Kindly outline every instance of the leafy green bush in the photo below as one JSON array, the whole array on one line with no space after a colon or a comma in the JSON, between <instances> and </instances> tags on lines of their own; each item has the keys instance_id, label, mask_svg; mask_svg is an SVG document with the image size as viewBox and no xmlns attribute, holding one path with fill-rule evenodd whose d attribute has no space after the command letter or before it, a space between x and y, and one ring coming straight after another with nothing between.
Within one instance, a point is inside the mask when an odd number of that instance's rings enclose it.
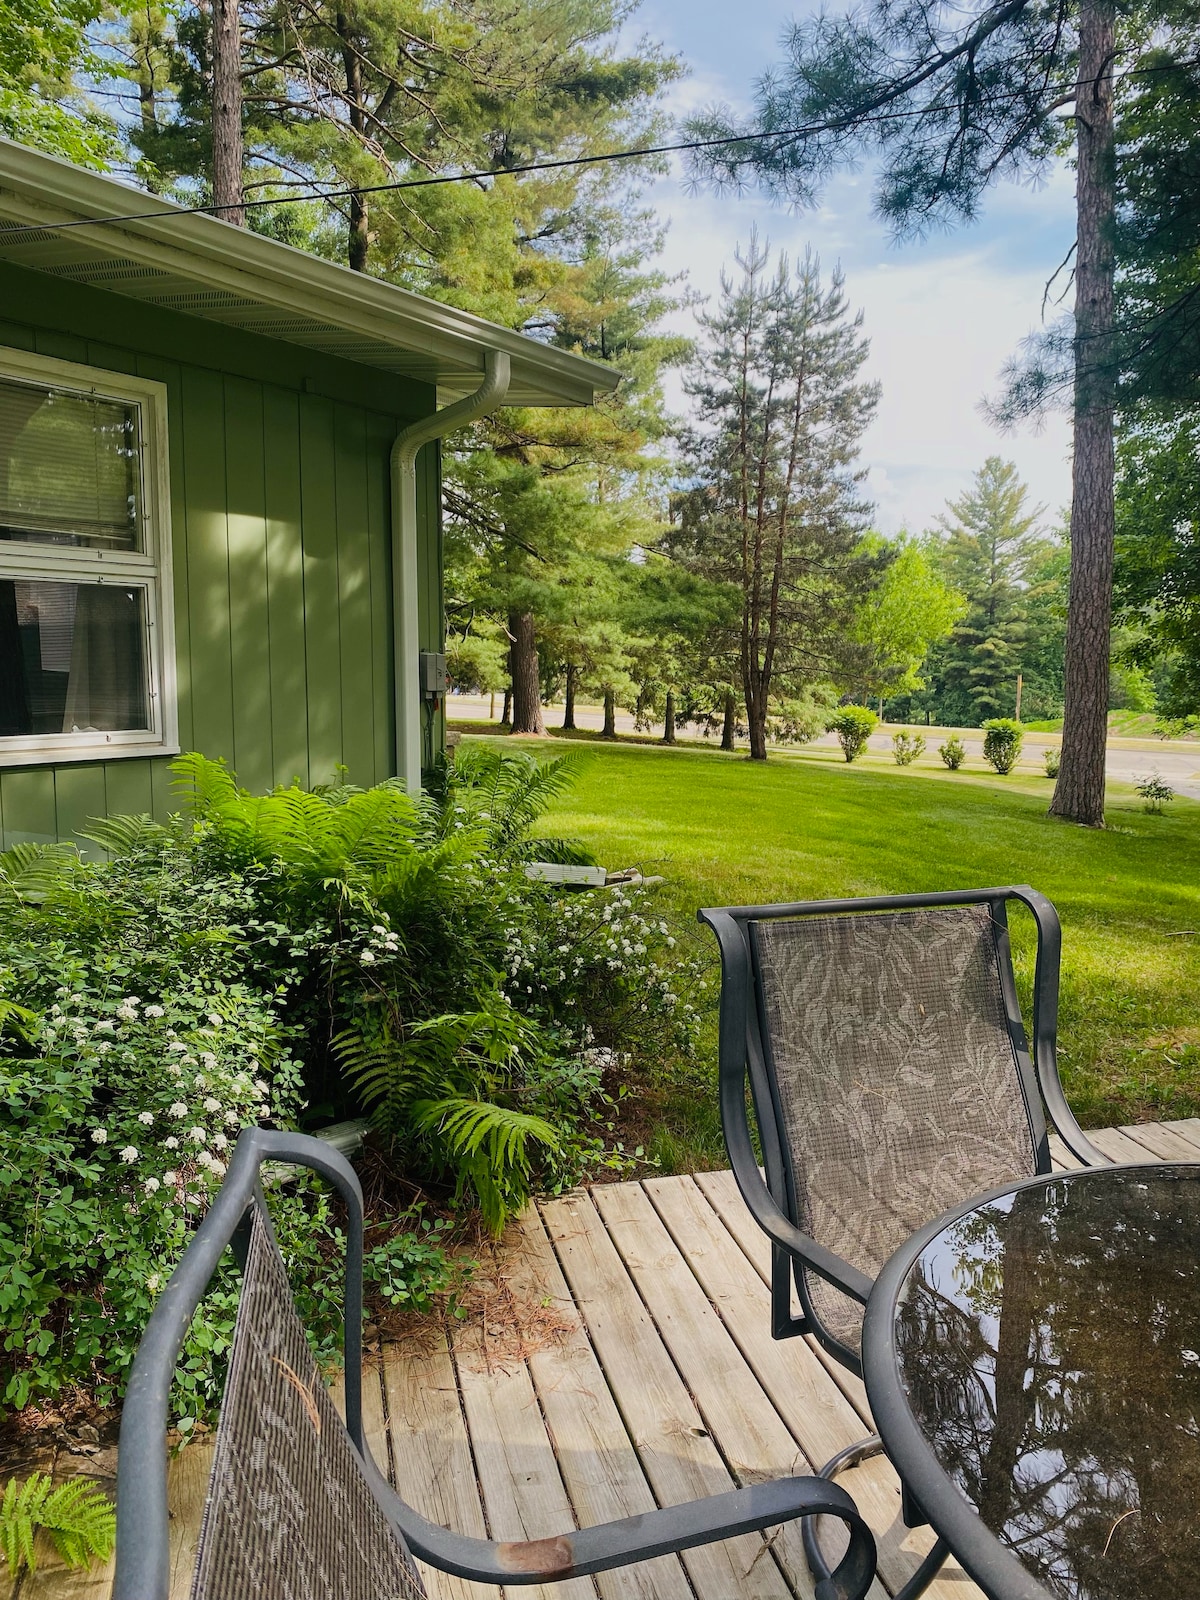
<instances>
[{"instance_id":1,"label":"leafy green bush","mask_svg":"<svg viewBox=\"0 0 1200 1600\"><path fill-rule=\"evenodd\" d=\"M868 739L878 723L877 715L866 707L851 705L843 707L826 724L827 730L836 733L848 763L854 761L866 747Z\"/></svg>"},{"instance_id":2,"label":"leafy green bush","mask_svg":"<svg viewBox=\"0 0 1200 1600\"><path fill-rule=\"evenodd\" d=\"M445 1247L454 1224L447 1218L432 1218L423 1214L423 1208L419 1205L392 1221L410 1224L401 1231L392 1233L379 1244L364 1249L364 1282L386 1305L421 1312L430 1310L435 1296L455 1290L464 1270L449 1259Z\"/></svg>"},{"instance_id":3,"label":"leafy green bush","mask_svg":"<svg viewBox=\"0 0 1200 1600\"><path fill-rule=\"evenodd\" d=\"M22 1484L11 1478L0 1501L0 1544L12 1579L24 1568L36 1571L36 1532L45 1529L62 1561L70 1568L85 1569L95 1560L108 1560L115 1542L115 1511L105 1495L94 1484L79 1479L55 1487L48 1475L35 1472Z\"/></svg>"},{"instance_id":4,"label":"leafy green bush","mask_svg":"<svg viewBox=\"0 0 1200 1600\"><path fill-rule=\"evenodd\" d=\"M1044 752L1044 763L1046 775L1051 778L1057 778L1060 769L1061 759L1061 751L1056 748L1047 748Z\"/></svg>"},{"instance_id":5,"label":"leafy green bush","mask_svg":"<svg viewBox=\"0 0 1200 1600\"><path fill-rule=\"evenodd\" d=\"M956 772L961 766L966 756L966 747L957 735L951 735L938 748L938 754L947 768Z\"/></svg>"},{"instance_id":6,"label":"leafy green bush","mask_svg":"<svg viewBox=\"0 0 1200 1600\"><path fill-rule=\"evenodd\" d=\"M118 1396L148 1313L220 1180L236 1133L245 1125L316 1126L345 1114L370 1113L387 1186L434 1185L497 1229L536 1187L559 1189L605 1158L609 1110L629 1055L691 1050L693 968L674 957L672 937L630 893L566 896L525 876L528 858L580 859L572 841L533 838L537 817L572 776L570 764L472 752L418 802L394 784L248 795L221 765L191 755L176 763L188 811L164 827L146 818L109 818L88 832L109 860L87 863L73 848L20 846L0 860L0 1407L17 1408L78 1386L104 1405ZM272 1196L277 1233L320 1359L335 1358L342 1240L336 1206L316 1180L304 1179ZM371 1217L367 1279L378 1302L419 1307L454 1285L441 1229L387 1211ZM239 1278L223 1265L182 1353L172 1411L181 1433L209 1414L220 1392Z\"/></svg>"},{"instance_id":7,"label":"leafy green bush","mask_svg":"<svg viewBox=\"0 0 1200 1600\"><path fill-rule=\"evenodd\" d=\"M1135 781L1135 791L1142 797L1144 810L1152 814L1162 814L1164 804L1174 799L1175 795L1174 790L1157 772L1147 777Z\"/></svg>"},{"instance_id":8,"label":"leafy green bush","mask_svg":"<svg viewBox=\"0 0 1200 1600\"><path fill-rule=\"evenodd\" d=\"M982 723L985 734L983 753L985 759L999 775L1007 775L1013 770L1019 757L1023 741L1023 725L1012 718L993 718Z\"/></svg>"},{"instance_id":9,"label":"leafy green bush","mask_svg":"<svg viewBox=\"0 0 1200 1600\"><path fill-rule=\"evenodd\" d=\"M923 752L926 746L926 741L922 735L910 736L907 731L901 730L892 736L893 757L897 765L907 766L917 759Z\"/></svg>"}]
</instances>

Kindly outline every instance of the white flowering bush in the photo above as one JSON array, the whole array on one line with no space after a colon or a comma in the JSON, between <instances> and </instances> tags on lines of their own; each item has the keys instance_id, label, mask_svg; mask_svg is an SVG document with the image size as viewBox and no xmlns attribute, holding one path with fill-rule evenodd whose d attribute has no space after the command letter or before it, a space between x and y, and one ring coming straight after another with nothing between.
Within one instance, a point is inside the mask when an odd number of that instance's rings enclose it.
<instances>
[{"instance_id":1,"label":"white flowering bush","mask_svg":"<svg viewBox=\"0 0 1200 1600\"><path fill-rule=\"evenodd\" d=\"M576 1035L580 1047L598 1046L618 1053L603 1058L611 1070L619 1057L661 1058L692 1051L707 983L701 963L675 955L676 940L665 920L655 915L651 889L617 886L609 890L575 894L550 891L526 892L521 909L508 928L504 988L512 1004Z\"/></svg>"},{"instance_id":2,"label":"white flowering bush","mask_svg":"<svg viewBox=\"0 0 1200 1600\"><path fill-rule=\"evenodd\" d=\"M0 1409L17 1408L83 1387L103 1404L118 1394L148 1312L223 1175L231 1146L245 1125L293 1122L301 1099L301 1071L280 1003L287 983L264 990L255 946L264 935L290 947L285 929L255 924L256 885L245 877L198 877L187 851L160 845L106 866L75 865L56 887L22 894L10 855L0 873L0 1388ZM176 1414L185 1425L211 1407L220 1373L211 1359L227 1342L235 1299L234 1279L215 1290L183 1356ZM289 1247L334 1241L321 1201L289 1196L279 1216Z\"/></svg>"}]
</instances>

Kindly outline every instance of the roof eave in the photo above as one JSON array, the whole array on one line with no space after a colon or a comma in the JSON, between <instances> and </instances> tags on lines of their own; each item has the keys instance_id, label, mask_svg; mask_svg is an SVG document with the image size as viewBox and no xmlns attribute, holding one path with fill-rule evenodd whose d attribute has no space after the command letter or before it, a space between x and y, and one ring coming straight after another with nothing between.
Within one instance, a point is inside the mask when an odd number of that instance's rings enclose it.
<instances>
[{"instance_id":1,"label":"roof eave","mask_svg":"<svg viewBox=\"0 0 1200 1600\"><path fill-rule=\"evenodd\" d=\"M505 350L512 364L510 404L584 406L617 387L620 375L610 368L469 314L217 219L185 212L134 221L101 222L54 233L56 223L159 207L158 201L109 178L99 177L58 159L0 140L0 214L17 225L34 225L48 232L0 245L0 256L13 261L22 255L34 270L61 271L66 257L117 255L211 291L227 293L270 312L341 329L381 353L415 354L428 370L428 379L449 396L469 393L479 385L487 349ZM387 367L386 358L366 363ZM234 317L211 317L229 324Z\"/></svg>"}]
</instances>

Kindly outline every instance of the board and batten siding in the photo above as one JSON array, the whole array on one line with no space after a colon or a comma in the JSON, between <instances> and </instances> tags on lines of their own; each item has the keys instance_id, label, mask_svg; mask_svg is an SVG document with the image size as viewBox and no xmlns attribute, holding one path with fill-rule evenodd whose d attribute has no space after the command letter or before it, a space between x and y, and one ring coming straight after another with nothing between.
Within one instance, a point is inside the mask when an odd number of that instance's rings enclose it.
<instances>
[{"instance_id":1,"label":"board and batten siding","mask_svg":"<svg viewBox=\"0 0 1200 1600\"><path fill-rule=\"evenodd\" d=\"M167 386L179 747L226 759L242 785L256 792L296 778L304 785L331 781L340 765L355 784L371 784L395 773L389 453L397 429L434 408L433 389L313 353L15 269L0 269L0 345L159 381ZM93 816L146 812L162 817L174 806L167 758L131 758L0 770L0 830L5 844L69 838ZM421 647L442 648L439 454L431 445L418 462Z\"/></svg>"}]
</instances>

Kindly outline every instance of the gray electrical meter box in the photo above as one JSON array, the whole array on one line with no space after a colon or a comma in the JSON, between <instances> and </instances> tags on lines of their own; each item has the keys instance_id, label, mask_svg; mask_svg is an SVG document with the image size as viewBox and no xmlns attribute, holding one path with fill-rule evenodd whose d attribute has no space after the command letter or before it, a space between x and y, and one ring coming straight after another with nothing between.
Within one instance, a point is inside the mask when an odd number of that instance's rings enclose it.
<instances>
[{"instance_id":1,"label":"gray electrical meter box","mask_svg":"<svg viewBox=\"0 0 1200 1600\"><path fill-rule=\"evenodd\" d=\"M422 651L419 655L420 686L422 697L427 699L440 698L445 694L447 685L446 666L446 655L439 653Z\"/></svg>"}]
</instances>

